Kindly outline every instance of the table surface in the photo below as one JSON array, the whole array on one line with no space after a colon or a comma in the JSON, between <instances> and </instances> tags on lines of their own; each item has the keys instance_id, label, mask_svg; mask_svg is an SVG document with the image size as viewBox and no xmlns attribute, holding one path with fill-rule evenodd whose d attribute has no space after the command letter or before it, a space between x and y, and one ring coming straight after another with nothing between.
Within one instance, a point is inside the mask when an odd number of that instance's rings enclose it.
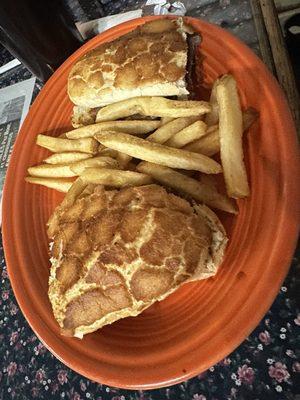
<instances>
[{"instance_id":1,"label":"table surface","mask_svg":"<svg viewBox=\"0 0 300 400\"><path fill-rule=\"evenodd\" d=\"M204 373L183 383L169 388L149 391L129 391L116 389L99 384L82 377L65 366L54 357L35 336L19 309L11 288L7 273L2 244L0 240L0 271L1 275L0 320L0 399L65 399L78 400L82 399L109 400L162 400L166 399L177 400L221 400L225 399L290 400L300 400L300 328L300 312L297 300L300 291L299 250L294 256L289 273L272 307L256 329L234 352ZM203 18L224 27L236 35L248 45L259 55L259 49L249 1L231 0L186 0L187 15ZM131 10L143 5L145 1L127 0L102 0L102 11L108 14ZM22 65L0 76L0 87L4 87L28 78L32 75ZM81 0L80 18L86 20L99 17L96 0ZM0 47L0 66L12 58L6 50ZM78 0L68 0L76 12ZM35 96L42 87L37 83L35 90Z\"/></svg>"}]
</instances>

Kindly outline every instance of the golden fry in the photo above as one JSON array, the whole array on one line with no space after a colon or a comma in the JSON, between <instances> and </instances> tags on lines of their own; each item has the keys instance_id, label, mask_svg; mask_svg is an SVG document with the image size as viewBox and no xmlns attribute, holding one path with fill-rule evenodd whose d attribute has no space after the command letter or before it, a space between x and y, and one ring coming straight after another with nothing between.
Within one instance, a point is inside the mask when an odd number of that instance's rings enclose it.
<instances>
[{"instance_id":1,"label":"golden fry","mask_svg":"<svg viewBox=\"0 0 300 400\"><path fill-rule=\"evenodd\" d=\"M80 161L70 165L71 170L77 175L81 175L87 167L88 168L94 167L103 168L118 168L118 161L110 157L100 156L96 157L94 157L89 159Z\"/></svg>"},{"instance_id":2,"label":"golden fry","mask_svg":"<svg viewBox=\"0 0 300 400\"><path fill-rule=\"evenodd\" d=\"M211 127L209 127L205 136L185 146L184 149L185 150L193 152L202 154L207 156L210 157L214 155L220 151L219 130L217 125Z\"/></svg>"},{"instance_id":3,"label":"golden fry","mask_svg":"<svg viewBox=\"0 0 300 400\"><path fill-rule=\"evenodd\" d=\"M225 75L220 79L216 88L216 94L219 107L219 125L220 147L220 152L227 192L230 197L237 198L248 196L250 192L247 177L247 173L243 159L244 159L242 144L243 123L241 107L235 79L230 75Z\"/></svg>"},{"instance_id":4,"label":"golden fry","mask_svg":"<svg viewBox=\"0 0 300 400\"><path fill-rule=\"evenodd\" d=\"M78 198L82 198L87 196L93 193L94 190L97 185L93 184L89 183L91 184L87 184L87 185L80 195L79 194Z\"/></svg>"},{"instance_id":5,"label":"golden fry","mask_svg":"<svg viewBox=\"0 0 300 400\"><path fill-rule=\"evenodd\" d=\"M75 177L77 174L72 171L70 167L70 164L61 164L63 165L55 164L41 164L36 166L30 167L28 169L28 174L32 176L40 177L57 178Z\"/></svg>"},{"instance_id":6,"label":"golden fry","mask_svg":"<svg viewBox=\"0 0 300 400\"><path fill-rule=\"evenodd\" d=\"M44 147L55 153L60 152L58 153L65 152L80 152L92 154L96 154L98 150L98 145L97 141L92 138L88 138L76 139L73 140L69 139L65 139L38 134L36 143L42 147Z\"/></svg>"},{"instance_id":7,"label":"golden fry","mask_svg":"<svg viewBox=\"0 0 300 400\"><path fill-rule=\"evenodd\" d=\"M218 101L217 103L216 92L216 87L218 83L218 80L215 80L212 89L210 99L211 110L205 117L205 122L208 126L212 126L217 124L219 120Z\"/></svg>"},{"instance_id":8,"label":"golden fry","mask_svg":"<svg viewBox=\"0 0 300 400\"><path fill-rule=\"evenodd\" d=\"M66 193L72 185L72 181L64 179L47 178L33 177L30 176L25 178L25 181L29 183L42 185L43 186L54 189L58 191Z\"/></svg>"},{"instance_id":9,"label":"golden fry","mask_svg":"<svg viewBox=\"0 0 300 400\"><path fill-rule=\"evenodd\" d=\"M59 228L59 219L61 212L67 208L72 206L76 200L84 190L87 185L81 178L77 178L76 180L72 182L68 191L62 202L52 215L50 217L47 223L48 228L47 233L49 238L52 238Z\"/></svg>"},{"instance_id":10,"label":"golden fry","mask_svg":"<svg viewBox=\"0 0 300 400\"><path fill-rule=\"evenodd\" d=\"M236 204L226 196L219 193L218 192L215 187L206 184L167 167L147 162L142 162L137 166L137 170L151 176L156 180L166 186L187 194L197 201L202 202L210 206L210 207L236 214L237 210Z\"/></svg>"},{"instance_id":11,"label":"golden fry","mask_svg":"<svg viewBox=\"0 0 300 400\"><path fill-rule=\"evenodd\" d=\"M86 187L88 185L79 177L74 181L73 181L72 185L68 191L61 204L60 207L65 208L67 208L73 205L78 197L79 197Z\"/></svg>"},{"instance_id":12,"label":"golden fry","mask_svg":"<svg viewBox=\"0 0 300 400\"><path fill-rule=\"evenodd\" d=\"M92 155L90 154L78 152L65 152L61 153L55 153L51 155L44 160L42 160L48 164L65 164L72 163L92 157Z\"/></svg>"},{"instance_id":13,"label":"golden fry","mask_svg":"<svg viewBox=\"0 0 300 400\"><path fill-rule=\"evenodd\" d=\"M169 140L176 133L190 125L198 119L198 117L193 116L191 117L185 117L174 119L171 121L158 128L157 130L147 137L147 140L153 142L161 144L163 144Z\"/></svg>"},{"instance_id":14,"label":"golden fry","mask_svg":"<svg viewBox=\"0 0 300 400\"><path fill-rule=\"evenodd\" d=\"M75 139L89 137L93 137L97 133L103 132L107 130L121 131L122 132L139 135L148 133L156 129L160 126L161 122L158 120L126 120L124 121L113 121L101 122L94 124L86 126L73 130L66 133L67 138L71 139Z\"/></svg>"},{"instance_id":15,"label":"golden fry","mask_svg":"<svg viewBox=\"0 0 300 400\"><path fill-rule=\"evenodd\" d=\"M162 126L174 120L174 118L170 117L162 117L161 120L161 126Z\"/></svg>"},{"instance_id":16,"label":"golden fry","mask_svg":"<svg viewBox=\"0 0 300 400\"><path fill-rule=\"evenodd\" d=\"M208 102L202 101L184 101L172 100L161 97L137 97L110 104L100 109L97 114L97 122L104 121L108 121L120 119L136 114L139 114L147 116L168 117L177 118L179 117L196 116L204 114L210 111L211 108Z\"/></svg>"},{"instance_id":17,"label":"golden fry","mask_svg":"<svg viewBox=\"0 0 300 400\"><path fill-rule=\"evenodd\" d=\"M101 156L107 156L112 158L116 158L118 157L118 153L117 151L106 147L100 144L99 143L98 151L98 155Z\"/></svg>"},{"instance_id":18,"label":"golden fry","mask_svg":"<svg viewBox=\"0 0 300 400\"><path fill-rule=\"evenodd\" d=\"M136 158L147 161L156 163L174 168L177 168L191 170L197 170L206 173L218 173L222 171L220 164L213 160L201 154L193 153L182 150L169 147L155 143L127 134L116 132L105 132L94 136L100 143L104 145Z\"/></svg>"},{"instance_id":19,"label":"golden fry","mask_svg":"<svg viewBox=\"0 0 300 400\"><path fill-rule=\"evenodd\" d=\"M152 179L147 175L138 172L119 170L110 169L102 168L87 168L81 176L84 182L88 183L99 184L103 185L116 187L133 186L137 186L144 185L152 183Z\"/></svg>"},{"instance_id":20,"label":"golden fry","mask_svg":"<svg viewBox=\"0 0 300 400\"><path fill-rule=\"evenodd\" d=\"M206 134L207 126L203 121L197 121L192 124L173 135L166 143L166 145L172 147L177 148L181 148L190 143L202 137Z\"/></svg>"},{"instance_id":21,"label":"golden fry","mask_svg":"<svg viewBox=\"0 0 300 400\"><path fill-rule=\"evenodd\" d=\"M216 189L217 188L217 184L216 177L215 175L201 174L201 175L200 179L202 183L208 186L212 187Z\"/></svg>"},{"instance_id":22,"label":"golden fry","mask_svg":"<svg viewBox=\"0 0 300 400\"><path fill-rule=\"evenodd\" d=\"M119 152L118 151L117 160L121 169L125 169L128 165L132 159L132 157L126 154Z\"/></svg>"},{"instance_id":23,"label":"golden fry","mask_svg":"<svg viewBox=\"0 0 300 400\"><path fill-rule=\"evenodd\" d=\"M206 135L192 143L185 146L184 149L189 151L198 153L203 154L210 157L220 152L220 148L219 129L218 125L208 127ZM243 128L244 132L254 123L258 116L257 111L252 108L248 108L243 114Z\"/></svg>"}]
</instances>

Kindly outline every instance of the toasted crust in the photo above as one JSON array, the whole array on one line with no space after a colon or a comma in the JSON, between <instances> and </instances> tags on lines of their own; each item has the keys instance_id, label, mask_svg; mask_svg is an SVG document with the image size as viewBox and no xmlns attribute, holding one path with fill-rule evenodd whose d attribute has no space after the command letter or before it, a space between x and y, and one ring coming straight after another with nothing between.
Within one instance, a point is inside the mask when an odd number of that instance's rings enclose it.
<instances>
[{"instance_id":1,"label":"toasted crust","mask_svg":"<svg viewBox=\"0 0 300 400\"><path fill-rule=\"evenodd\" d=\"M69 75L68 86L68 93L71 100L74 104L84 107L97 107L132 97L143 96L179 96L188 94L185 80L187 57L186 31L190 29L183 26L182 19L171 20L161 19L140 26L132 32L112 42L103 44L86 54L75 63Z\"/></svg>"},{"instance_id":2,"label":"toasted crust","mask_svg":"<svg viewBox=\"0 0 300 400\"><path fill-rule=\"evenodd\" d=\"M228 238L224 227L216 215L208 206L196 204L194 208L197 214L202 216L209 227L212 233L212 239L210 251L210 255L206 261L206 265L204 269L198 268L195 271L192 277L187 281L194 281L207 278L216 274L218 267L222 262L228 241Z\"/></svg>"},{"instance_id":3,"label":"toasted crust","mask_svg":"<svg viewBox=\"0 0 300 400\"><path fill-rule=\"evenodd\" d=\"M214 213L205 206L192 207L188 202L168 192L157 184L140 187L128 188L117 191L106 191L100 186L96 187L93 193L79 198L68 208L58 208L55 212L57 223L51 237L53 241L51 248L51 272L49 282L49 296L55 316L64 334L81 337L119 319L137 315L156 301L162 300L184 283L193 280L202 279L215 274L223 255L227 239L224 229Z\"/></svg>"}]
</instances>

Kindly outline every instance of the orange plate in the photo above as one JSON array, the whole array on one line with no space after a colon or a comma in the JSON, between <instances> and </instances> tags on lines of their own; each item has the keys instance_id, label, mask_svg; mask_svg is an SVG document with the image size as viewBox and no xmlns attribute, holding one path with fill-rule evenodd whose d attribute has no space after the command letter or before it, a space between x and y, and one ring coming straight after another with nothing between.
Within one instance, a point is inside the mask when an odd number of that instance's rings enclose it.
<instances>
[{"instance_id":1,"label":"orange plate","mask_svg":"<svg viewBox=\"0 0 300 400\"><path fill-rule=\"evenodd\" d=\"M44 132L56 136L70 127L71 104L66 91L68 72L78 57L101 43L117 38L153 17L138 19L119 25L92 39L69 58L56 72L46 84L32 106L15 144L6 179L3 202L3 231L5 251L9 274L16 298L32 329L54 355L75 371L95 381L122 388L137 389L156 388L178 383L194 376L216 363L238 346L259 322L272 303L288 270L297 235L299 208L299 186L296 178L299 172L296 133L286 101L278 85L262 63L248 48L222 29L194 18L186 18L203 37L202 52L205 57L204 64L205 82L210 83L221 74L229 72L236 77L244 107L253 106L260 112L260 120L247 136L246 143L248 169L251 180L251 197L238 203L240 210L237 217L222 216L231 237L224 262L215 278L186 285L164 301L155 305L136 318L127 318L86 336L83 340L61 336L53 315L47 294L49 269L48 244L45 225L48 218L63 196L52 190L23 182L27 167L40 162L49 152L35 145L36 134Z\"/></svg>"}]
</instances>

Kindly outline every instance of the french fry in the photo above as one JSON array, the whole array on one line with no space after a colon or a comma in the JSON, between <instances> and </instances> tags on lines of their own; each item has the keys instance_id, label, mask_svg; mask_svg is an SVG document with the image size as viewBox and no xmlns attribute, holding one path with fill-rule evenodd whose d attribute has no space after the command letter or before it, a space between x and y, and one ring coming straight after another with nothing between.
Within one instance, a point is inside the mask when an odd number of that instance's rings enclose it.
<instances>
[{"instance_id":1,"label":"french fry","mask_svg":"<svg viewBox=\"0 0 300 400\"><path fill-rule=\"evenodd\" d=\"M241 107L235 79L230 75L225 75L220 79L216 88L216 94L219 107L219 125L220 147L220 152L227 192L230 197L236 198L240 198L248 196L250 192L247 177L247 173L243 159L244 159L242 144L243 123Z\"/></svg>"},{"instance_id":2,"label":"french fry","mask_svg":"<svg viewBox=\"0 0 300 400\"><path fill-rule=\"evenodd\" d=\"M60 178L73 177L77 175L77 174L72 171L70 167L70 164L41 164L36 166L30 167L28 169L28 174L32 176L38 177L53 178Z\"/></svg>"},{"instance_id":3,"label":"french fry","mask_svg":"<svg viewBox=\"0 0 300 400\"><path fill-rule=\"evenodd\" d=\"M208 102L202 101L184 101L172 100L161 97L136 97L111 104L104 107L98 111L96 120L97 122L104 121L108 121L120 119L136 114L139 114L147 116L168 117L174 118L192 116L198 116L209 112L211 108Z\"/></svg>"},{"instance_id":4,"label":"french fry","mask_svg":"<svg viewBox=\"0 0 300 400\"><path fill-rule=\"evenodd\" d=\"M97 141L92 138L88 138L76 139L73 140L69 139L65 139L38 134L36 142L38 146L44 147L55 153L68 152L68 151L73 152L80 152L92 154L96 154L98 150L98 145Z\"/></svg>"},{"instance_id":5,"label":"french fry","mask_svg":"<svg viewBox=\"0 0 300 400\"><path fill-rule=\"evenodd\" d=\"M126 154L119 152L118 152L117 156L117 160L121 169L125 169L129 163L132 159L132 157Z\"/></svg>"},{"instance_id":6,"label":"french fry","mask_svg":"<svg viewBox=\"0 0 300 400\"><path fill-rule=\"evenodd\" d=\"M99 184L103 185L116 187L133 186L137 186L144 185L152 183L152 180L150 176L138 172L119 170L109 169L91 168L87 168L81 176L82 180L87 183Z\"/></svg>"},{"instance_id":7,"label":"french fry","mask_svg":"<svg viewBox=\"0 0 300 400\"><path fill-rule=\"evenodd\" d=\"M110 157L100 156L96 157L95 157L77 162L70 165L70 169L77 175L81 175L86 168L96 167L101 168L118 168L118 161Z\"/></svg>"},{"instance_id":8,"label":"french fry","mask_svg":"<svg viewBox=\"0 0 300 400\"><path fill-rule=\"evenodd\" d=\"M73 205L82 192L83 192L87 185L79 176L75 181L72 182L72 185L68 191L62 202L60 206L60 208L67 208Z\"/></svg>"},{"instance_id":9,"label":"french fry","mask_svg":"<svg viewBox=\"0 0 300 400\"><path fill-rule=\"evenodd\" d=\"M93 184L87 184L87 185L80 195L79 194L78 198L82 198L87 196L93 193L94 190L97 185Z\"/></svg>"},{"instance_id":10,"label":"french fry","mask_svg":"<svg viewBox=\"0 0 300 400\"><path fill-rule=\"evenodd\" d=\"M202 202L213 208L215 208L235 214L237 213L237 208L235 203L226 196L219 193L215 188L211 186L166 167L148 162L141 162L137 167L138 171L149 175L159 182L166 186L187 194L197 201Z\"/></svg>"},{"instance_id":11,"label":"french fry","mask_svg":"<svg viewBox=\"0 0 300 400\"><path fill-rule=\"evenodd\" d=\"M97 133L103 132L107 130L121 131L122 132L138 135L148 133L158 128L162 123L158 120L127 120L123 121L113 121L101 122L94 124L86 126L70 131L66 133L67 138L72 139L84 138L89 137L93 137Z\"/></svg>"},{"instance_id":12,"label":"french fry","mask_svg":"<svg viewBox=\"0 0 300 400\"><path fill-rule=\"evenodd\" d=\"M56 208L54 213L50 217L47 223L48 228L47 229L47 233L49 238L53 238L53 237L59 228L59 219L62 212L66 209L74 204L76 200L84 190L87 185L79 176L75 181L71 182L70 187L68 191L61 204Z\"/></svg>"},{"instance_id":13,"label":"french fry","mask_svg":"<svg viewBox=\"0 0 300 400\"><path fill-rule=\"evenodd\" d=\"M182 150L169 147L155 143L127 134L116 132L105 132L94 136L101 143L108 147L142 160L156 163L174 168L177 168L191 170L197 170L206 173L218 173L222 171L220 164L213 160L201 154L193 153Z\"/></svg>"},{"instance_id":14,"label":"french fry","mask_svg":"<svg viewBox=\"0 0 300 400\"><path fill-rule=\"evenodd\" d=\"M98 155L101 156L107 156L113 158L117 158L118 154L118 152L116 150L110 149L100 144L99 143L98 151Z\"/></svg>"},{"instance_id":15,"label":"french fry","mask_svg":"<svg viewBox=\"0 0 300 400\"><path fill-rule=\"evenodd\" d=\"M71 163L90 158L92 155L87 153L75 152L65 152L61 153L55 153L51 155L45 159L43 161L48 164L66 164Z\"/></svg>"},{"instance_id":16,"label":"french fry","mask_svg":"<svg viewBox=\"0 0 300 400\"><path fill-rule=\"evenodd\" d=\"M66 133L67 132L65 132L61 134L57 137L62 138L67 138Z\"/></svg>"},{"instance_id":17,"label":"french fry","mask_svg":"<svg viewBox=\"0 0 300 400\"><path fill-rule=\"evenodd\" d=\"M172 136L181 130L185 128L196 121L198 117L191 116L193 117L184 117L175 119L158 128L157 130L147 137L147 140L153 142L161 144L163 144L169 140Z\"/></svg>"},{"instance_id":18,"label":"french fry","mask_svg":"<svg viewBox=\"0 0 300 400\"><path fill-rule=\"evenodd\" d=\"M162 117L161 120L161 126L162 126L174 120L174 118L170 117Z\"/></svg>"},{"instance_id":19,"label":"french fry","mask_svg":"<svg viewBox=\"0 0 300 400\"><path fill-rule=\"evenodd\" d=\"M219 130L217 125L211 127L209 127L205 136L185 146L184 149L185 150L193 152L202 154L207 156L210 157L214 155L220 151Z\"/></svg>"},{"instance_id":20,"label":"french fry","mask_svg":"<svg viewBox=\"0 0 300 400\"><path fill-rule=\"evenodd\" d=\"M208 186L210 186L216 189L217 187L217 183L215 177L215 175L201 174L200 179L202 183Z\"/></svg>"},{"instance_id":21,"label":"french fry","mask_svg":"<svg viewBox=\"0 0 300 400\"><path fill-rule=\"evenodd\" d=\"M192 143L185 146L184 149L189 151L198 153L203 154L210 157L218 153L220 150L219 129L218 125L208 127L206 135ZM257 111L252 108L248 108L243 114L243 130L246 131L254 123L258 116Z\"/></svg>"},{"instance_id":22,"label":"french fry","mask_svg":"<svg viewBox=\"0 0 300 400\"><path fill-rule=\"evenodd\" d=\"M216 88L218 81L219 80L215 80L213 85L211 93L210 98L211 111L205 116L205 122L208 126L212 126L217 124L219 120L218 101L217 103L216 92Z\"/></svg>"},{"instance_id":23,"label":"french fry","mask_svg":"<svg viewBox=\"0 0 300 400\"><path fill-rule=\"evenodd\" d=\"M132 171L136 171L136 164L134 162L130 161L127 165L126 168L127 170Z\"/></svg>"},{"instance_id":24,"label":"french fry","mask_svg":"<svg viewBox=\"0 0 300 400\"><path fill-rule=\"evenodd\" d=\"M36 184L48 187L64 193L66 193L72 185L72 181L71 181L64 179L47 178L33 177L30 176L25 178L25 181L29 183Z\"/></svg>"},{"instance_id":25,"label":"french fry","mask_svg":"<svg viewBox=\"0 0 300 400\"><path fill-rule=\"evenodd\" d=\"M202 137L206 134L207 125L202 121L197 121L192 124L173 135L166 143L166 145L172 147L177 148L181 148L190 143Z\"/></svg>"}]
</instances>

